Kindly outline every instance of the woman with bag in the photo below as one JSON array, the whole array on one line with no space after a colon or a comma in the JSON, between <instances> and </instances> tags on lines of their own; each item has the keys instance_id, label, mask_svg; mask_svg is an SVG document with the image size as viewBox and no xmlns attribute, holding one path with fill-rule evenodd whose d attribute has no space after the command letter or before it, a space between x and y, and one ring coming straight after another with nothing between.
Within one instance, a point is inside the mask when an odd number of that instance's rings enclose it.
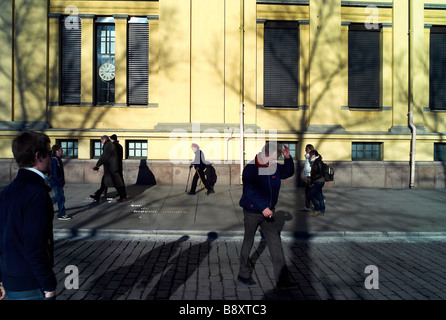
<instances>
[{"instance_id":1,"label":"woman with bag","mask_svg":"<svg viewBox=\"0 0 446 320\"><path fill-rule=\"evenodd\" d=\"M311 179L309 196L314 206L314 208L312 216L324 215L325 211L325 206L324 197L322 192L325 182L324 164L322 160L322 156L315 150L311 150L309 154L310 161L311 165Z\"/></svg>"}]
</instances>

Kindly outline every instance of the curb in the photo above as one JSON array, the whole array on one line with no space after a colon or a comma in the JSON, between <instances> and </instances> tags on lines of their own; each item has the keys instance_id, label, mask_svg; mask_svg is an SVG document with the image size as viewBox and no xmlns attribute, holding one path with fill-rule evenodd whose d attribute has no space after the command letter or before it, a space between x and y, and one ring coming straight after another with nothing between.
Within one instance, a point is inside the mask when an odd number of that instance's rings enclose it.
<instances>
[{"instance_id":1,"label":"curb","mask_svg":"<svg viewBox=\"0 0 446 320\"><path fill-rule=\"evenodd\" d=\"M92 229L82 228L80 229L54 229L53 233L55 238L111 238L152 239L157 239L168 238L169 240L184 236L188 236L190 240L194 240L203 241L203 240L220 241L230 240L235 241L243 241L244 231L211 231L189 230L136 230L114 229ZM446 237L446 231L434 231L430 232L422 231L330 231L313 231L303 232L281 231L281 237L283 241L289 241L310 240L314 238L340 238L344 239L353 238L387 238L436 237ZM256 231L260 237L260 231Z\"/></svg>"}]
</instances>

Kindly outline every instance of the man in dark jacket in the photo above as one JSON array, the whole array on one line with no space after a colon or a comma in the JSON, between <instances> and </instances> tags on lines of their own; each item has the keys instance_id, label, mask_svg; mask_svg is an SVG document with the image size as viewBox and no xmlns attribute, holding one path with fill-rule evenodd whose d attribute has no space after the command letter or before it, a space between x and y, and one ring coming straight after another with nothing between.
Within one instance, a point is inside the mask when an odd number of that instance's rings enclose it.
<instances>
[{"instance_id":1,"label":"man in dark jacket","mask_svg":"<svg viewBox=\"0 0 446 320\"><path fill-rule=\"evenodd\" d=\"M103 152L93 169L97 171L102 164L104 167L104 174L102 179L100 188L94 194L89 196L98 201L101 195L107 187L114 187L118 192L120 198L116 201L120 202L128 200L127 199L126 189L118 171L118 161L117 157L116 148L113 143L109 140L108 136L101 136L101 142L103 145Z\"/></svg>"},{"instance_id":2,"label":"man in dark jacket","mask_svg":"<svg viewBox=\"0 0 446 320\"><path fill-rule=\"evenodd\" d=\"M200 179L205 189L205 193L208 195L214 192L213 188L208 184L204 172L205 167L206 169L206 163L204 155L197 144L193 142L192 149L195 155L194 160L190 166L190 170L193 166L196 171L193 177L191 188L187 195L194 195L197 185L199 179Z\"/></svg>"},{"instance_id":3,"label":"man in dark jacket","mask_svg":"<svg viewBox=\"0 0 446 320\"><path fill-rule=\"evenodd\" d=\"M123 158L123 148L121 144L120 144L116 134L114 134L110 136L110 141L115 145L116 149L117 156L118 162L118 171L124 184L123 171L123 166L122 162Z\"/></svg>"},{"instance_id":4,"label":"man in dark jacket","mask_svg":"<svg viewBox=\"0 0 446 320\"><path fill-rule=\"evenodd\" d=\"M255 159L244 168L242 176L243 182L243 193L239 203L244 212L244 228L245 232L240 255L240 268L238 278L241 282L247 285L256 285L255 281L252 279L249 261L249 257L253 244L256 231L259 226L266 239L269 250L272 258L275 277L278 286L282 287L291 285L288 275L288 268L287 268L280 237L274 216L275 207L277 203L282 179L290 178L294 173L294 163L287 146L283 146L282 150L277 148L277 144L271 143L267 143L263 149L255 158ZM277 163L277 158L281 151L282 151L285 158L284 165Z\"/></svg>"},{"instance_id":5,"label":"man in dark jacket","mask_svg":"<svg viewBox=\"0 0 446 320\"><path fill-rule=\"evenodd\" d=\"M4 291L9 300L32 300L55 299L56 279L53 269L53 227L52 223L54 215L53 205L49 193L51 189L46 183L46 178L45 174L50 172L51 156L50 140L46 134L30 131L26 131L17 136L12 143L12 149L14 157L20 168L16 177L0 194L0 299L4 298Z\"/></svg>"}]
</instances>

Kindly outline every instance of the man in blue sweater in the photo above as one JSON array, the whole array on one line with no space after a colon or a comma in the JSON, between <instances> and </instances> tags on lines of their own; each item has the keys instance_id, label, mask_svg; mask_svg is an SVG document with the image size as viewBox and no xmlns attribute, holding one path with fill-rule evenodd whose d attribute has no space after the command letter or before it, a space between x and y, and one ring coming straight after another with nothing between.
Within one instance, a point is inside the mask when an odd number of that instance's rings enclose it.
<instances>
[{"instance_id":1,"label":"man in blue sweater","mask_svg":"<svg viewBox=\"0 0 446 320\"><path fill-rule=\"evenodd\" d=\"M27 131L18 135L11 144L14 157L20 168L16 177L0 194L0 300L7 296L9 300L34 300L55 299L56 279L53 269L53 227L52 223L54 215L53 205L49 193L51 189L46 183L46 173L50 172L51 156L50 140L46 134L31 131Z\"/></svg>"},{"instance_id":2,"label":"man in blue sweater","mask_svg":"<svg viewBox=\"0 0 446 320\"><path fill-rule=\"evenodd\" d=\"M240 267L238 280L247 285L254 285L257 283L252 279L249 261L249 257L253 244L256 231L259 226L265 238L272 258L274 272L278 288L292 285L289 279L287 267L279 233L278 227L274 218L275 207L277 203L281 184L281 179L285 179L294 175L294 163L289 151L288 147L284 145L280 151L276 143L267 143L261 152L244 168L242 176L243 184L243 193L239 203L244 212L244 238L241 249L240 262ZM279 153L282 151L285 159L283 165L276 162Z\"/></svg>"}]
</instances>

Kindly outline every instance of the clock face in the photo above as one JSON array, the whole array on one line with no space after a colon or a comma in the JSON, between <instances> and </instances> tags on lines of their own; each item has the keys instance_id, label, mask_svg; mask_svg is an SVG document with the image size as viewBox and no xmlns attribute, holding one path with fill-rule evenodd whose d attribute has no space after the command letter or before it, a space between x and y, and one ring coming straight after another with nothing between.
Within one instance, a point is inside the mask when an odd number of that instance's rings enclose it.
<instances>
[{"instance_id":1,"label":"clock face","mask_svg":"<svg viewBox=\"0 0 446 320\"><path fill-rule=\"evenodd\" d=\"M110 81L114 79L115 75L115 66L112 64L107 62L100 66L99 71L99 75L102 80L106 81Z\"/></svg>"}]
</instances>

